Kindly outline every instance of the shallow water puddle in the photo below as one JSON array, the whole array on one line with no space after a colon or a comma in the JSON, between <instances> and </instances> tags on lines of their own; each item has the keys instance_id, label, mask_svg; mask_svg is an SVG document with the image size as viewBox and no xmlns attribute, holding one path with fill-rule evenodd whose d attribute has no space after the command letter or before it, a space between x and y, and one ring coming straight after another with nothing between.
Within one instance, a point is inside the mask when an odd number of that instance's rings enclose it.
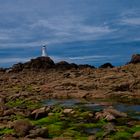
<instances>
[{"instance_id":1,"label":"shallow water puddle","mask_svg":"<svg viewBox=\"0 0 140 140\"><path fill-rule=\"evenodd\" d=\"M101 130L101 128L85 128L84 131L84 133L92 135L96 134L97 132Z\"/></svg>"},{"instance_id":2,"label":"shallow water puddle","mask_svg":"<svg viewBox=\"0 0 140 140\"><path fill-rule=\"evenodd\" d=\"M134 105L130 104L118 103L114 102L116 103L101 101L89 101L85 100L71 99L60 100L58 99L48 99L50 100L46 100L42 103L45 105L50 105L48 106L56 105L60 105L64 107L78 107L89 110L90 111L100 111L107 107L112 106L116 109L120 111L125 112L131 117L133 118L140 119L140 105Z\"/></svg>"}]
</instances>

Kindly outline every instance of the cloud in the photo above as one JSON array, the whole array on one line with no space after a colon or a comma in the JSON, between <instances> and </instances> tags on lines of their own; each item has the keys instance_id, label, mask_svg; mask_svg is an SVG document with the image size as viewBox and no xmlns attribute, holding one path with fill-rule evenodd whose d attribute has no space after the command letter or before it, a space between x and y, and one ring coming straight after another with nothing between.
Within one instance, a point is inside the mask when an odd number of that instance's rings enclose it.
<instances>
[{"instance_id":1,"label":"cloud","mask_svg":"<svg viewBox=\"0 0 140 140\"><path fill-rule=\"evenodd\" d=\"M32 58L19 58L15 57L17 58L11 57L13 58L0 58L0 64L10 63L14 63L25 62L31 59Z\"/></svg>"},{"instance_id":2,"label":"cloud","mask_svg":"<svg viewBox=\"0 0 140 140\"><path fill-rule=\"evenodd\" d=\"M101 53L102 52L106 51L101 47L99 42L106 40L110 41L112 39L113 44L110 48L116 47L118 42L130 42L135 39L139 40L140 32L140 11L139 9L140 5L140 1L136 0L114 0L112 3L112 0L106 0L106 2L97 0L66 0L40 0L42 1L34 0L26 0L22 1L14 0L5 0L7 1L0 0L1 4L0 5L0 47L1 56L6 55L6 53L2 54L1 50L8 50L6 49L13 50L10 54L14 53L18 55L15 48L21 49L22 55L21 57L27 57L26 51L34 49L37 52L32 52L27 55L33 56L38 55L38 47L45 43L49 44L49 51L51 51L53 55L58 52L56 48L61 47L58 49L63 50L63 46L65 46L65 49L69 49L68 51L82 53L78 50L81 50L85 47L89 47L88 51L92 47L99 48ZM68 44L72 44L73 50L70 49ZM89 60L90 58L86 57L87 54L82 58ZM63 53L58 56L58 57L62 57ZM77 42L82 42L81 44L75 43ZM103 45L109 45L104 42ZM76 61L76 56L75 59L71 57L72 59ZM91 44L88 42L94 42ZM13 60L16 58L13 56ZM77 57L81 54L76 54L78 56ZM115 53L119 53L119 51ZM91 53L87 51L87 53Z\"/></svg>"},{"instance_id":3,"label":"cloud","mask_svg":"<svg viewBox=\"0 0 140 140\"><path fill-rule=\"evenodd\" d=\"M84 18L79 18L76 16L69 17L61 16L59 17L55 17L48 19L43 19L39 20L35 23L29 26L33 29L39 28L41 30L46 30L46 34L50 34L50 36L46 37L46 40L48 40L48 44L59 43L72 42L76 41L89 40L101 39L103 36L114 32L115 30L110 28L109 26L104 25L104 24L99 26L95 25L88 25L84 23L86 19Z\"/></svg>"},{"instance_id":4,"label":"cloud","mask_svg":"<svg viewBox=\"0 0 140 140\"><path fill-rule=\"evenodd\" d=\"M139 17L135 18L136 17L132 18L127 18L122 20L122 24L131 25L135 25L139 26L140 24L140 18Z\"/></svg>"},{"instance_id":5,"label":"cloud","mask_svg":"<svg viewBox=\"0 0 140 140\"><path fill-rule=\"evenodd\" d=\"M53 56L52 54L51 58L56 62L63 61L63 60L67 61L71 63L84 63L88 61L96 62L99 61L97 62L105 60L110 60L114 58L120 57L120 55L97 55L83 56L71 57Z\"/></svg>"},{"instance_id":6,"label":"cloud","mask_svg":"<svg viewBox=\"0 0 140 140\"><path fill-rule=\"evenodd\" d=\"M25 23L13 28L9 29L4 28L0 28L0 48L8 47L11 48L21 47L39 46L45 43L53 45L54 44L78 41L102 39L105 35L108 35L116 31L115 29L111 29L109 26L102 24L104 25L93 25L95 24L90 25L83 23L86 21L85 17L69 16L70 17L64 16L56 16L58 17L41 18L40 18L36 21L34 20L30 22L28 23L30 24L24 24L29 21L24 21Z\"/></svg>"},{"instance_id":7,"label":"cloud","mask_svg":"<svg viewBox=\"0 0 140 140\"><path fill-rule=\"evenodd\" d=\"M70 60L87 60L92 59L95 60L96 59L109 58L113 56L100 55L90 55L92 56L87 56L73 57L69 57Z\"/></svg>"}]
</instances>

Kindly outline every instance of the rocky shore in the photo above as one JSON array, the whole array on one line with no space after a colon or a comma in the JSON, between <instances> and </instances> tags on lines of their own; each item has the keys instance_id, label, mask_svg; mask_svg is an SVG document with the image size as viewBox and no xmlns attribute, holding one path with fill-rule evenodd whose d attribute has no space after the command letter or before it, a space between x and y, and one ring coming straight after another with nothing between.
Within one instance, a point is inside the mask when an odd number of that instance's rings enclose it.
<instances>
[{"instance_id":1,"label":"rocky shore","mask_svg":"<svg viewBox=\"0 0 140 140\"><path fill-rule=\"evenodd\" d=\"M137 55L133 55L131 61L124 66L119 67L115 67L109 63L104 64L98 68L88 65L84 65L70 64L64 61L56 63L49 57L39 57L23 64L19 63L8 69L0 68L0 133L1 139L7 140L24 139L34 139L41 140L45 139L64 140L70 139L85 140L103 139L107 140L136 139L140 138L140 120L132 118L125 112L118 111L110 105L103 109L91 111L84 109L79 106L73 107L65 107L60 105L43 105L42 101L49 99L72 99L70 98L78 99L95 100L100 99L110 102L121 102L131 104L140 104L140 56L138 53Z\"/></svg>"}]
</instances>

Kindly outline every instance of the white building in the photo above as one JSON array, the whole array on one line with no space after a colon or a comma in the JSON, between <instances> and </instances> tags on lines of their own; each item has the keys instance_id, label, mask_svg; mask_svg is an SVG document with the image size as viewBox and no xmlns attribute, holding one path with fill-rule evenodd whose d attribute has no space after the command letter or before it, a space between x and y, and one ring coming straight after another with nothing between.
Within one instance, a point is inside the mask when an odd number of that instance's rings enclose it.
<instances>
[{"instance_id":1,"label":"white building","mask_svg":"<svg viewBox=\"0 0 140 140\"><path fill-rule=\"evenodd\" d=\"M45 45L43 46L42 47L42 57L46 57L47 56L46 49L46 45Z\"/></svg>"}]
</instances>

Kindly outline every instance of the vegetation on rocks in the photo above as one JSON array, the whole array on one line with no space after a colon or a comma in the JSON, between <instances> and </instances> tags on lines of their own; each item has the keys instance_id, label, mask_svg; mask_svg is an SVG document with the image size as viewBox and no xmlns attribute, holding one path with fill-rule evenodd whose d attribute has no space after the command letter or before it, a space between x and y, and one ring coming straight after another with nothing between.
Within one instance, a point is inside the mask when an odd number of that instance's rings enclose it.
<instances>
[{"instance_id":1,"label":"vegetation on rocks","mask_svg":"<svg viewBox=\"0 0 140 140\"><path fill-rule=\"evenodd\" d=\"M87 140L91 139L100 140L121 140L140 139L140 126L139 111L137 112L122 111L113 107L113 103L118 101L122 103L127 103L130 105L135 103L140 104L140 98L139 92L140 88L140 71L139 56L134 56L130 64L120 67L114 67L108 63L104 65L99 69L86 65L79 65L63 62L56 64L49 58L38 58L24 64L20 64L13 66L11 70L0 70L0 140L10 136L16 139L24 138L31 139L36 139L39 137L43 139L53 139L58 138L78 140ZM66 103L64 102L53 104L53 100L46 105L45 101L51 98L60 99L80 98L81 102L75 102L74 105L72 100ZM102 105L98 107L98 101L91 109L90 104L91 106L94 98L94 102L100 100ZM81 99L86 99L86 102L82 101Z\"/></svg>"}]
</instances>

